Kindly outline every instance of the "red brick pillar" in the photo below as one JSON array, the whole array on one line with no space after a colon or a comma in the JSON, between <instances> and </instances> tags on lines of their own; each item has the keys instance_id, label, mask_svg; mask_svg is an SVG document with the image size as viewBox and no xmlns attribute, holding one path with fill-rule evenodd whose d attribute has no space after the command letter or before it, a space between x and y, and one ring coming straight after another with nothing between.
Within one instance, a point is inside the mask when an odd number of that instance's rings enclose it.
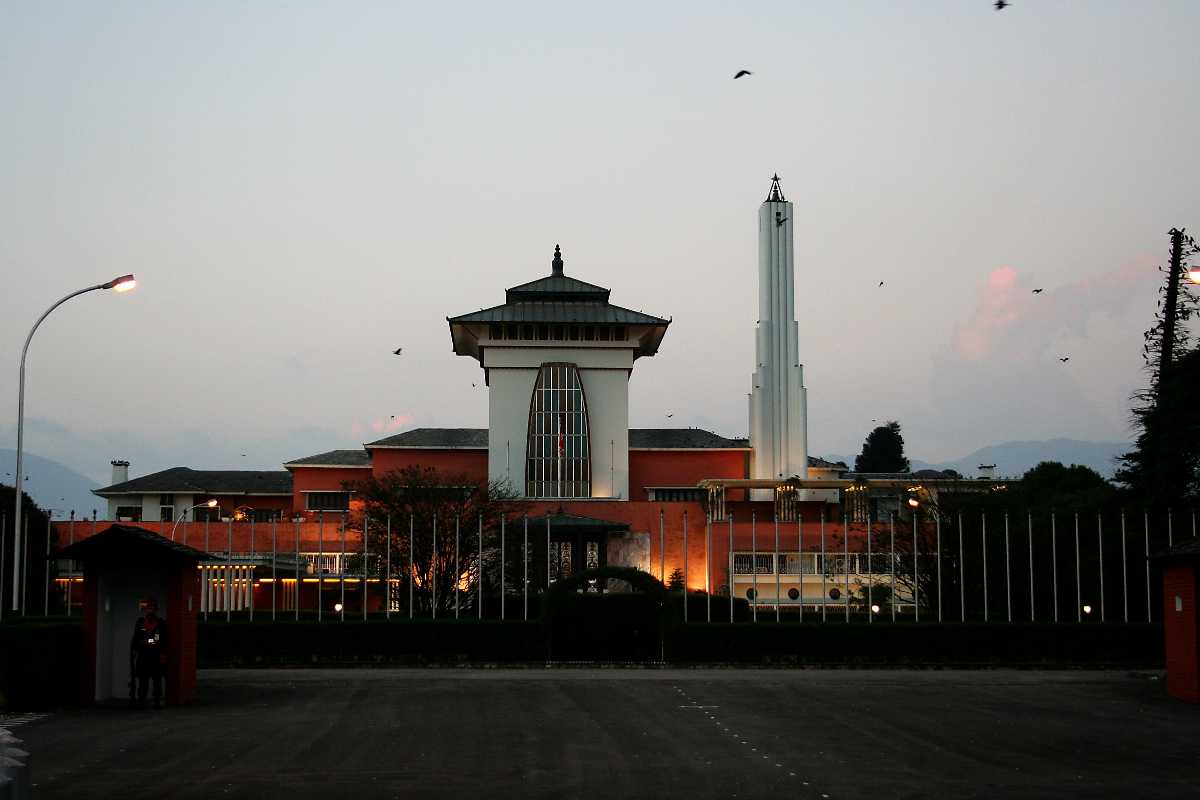
<instances>
[{"instance_id":1,"label":"red brick pillar","mask_svg":"<svg viewBox=\"0 0 1200 800\"><path fill-rule=\"evenodd\" d=\"M165 692L168 705L178 705L190 702L194 699L196 686L197 652L197 627L200 599L200 583L198 567L193 563L173 570L169 580L168 621L168 662Z\"/></svg>"}]
</instances>

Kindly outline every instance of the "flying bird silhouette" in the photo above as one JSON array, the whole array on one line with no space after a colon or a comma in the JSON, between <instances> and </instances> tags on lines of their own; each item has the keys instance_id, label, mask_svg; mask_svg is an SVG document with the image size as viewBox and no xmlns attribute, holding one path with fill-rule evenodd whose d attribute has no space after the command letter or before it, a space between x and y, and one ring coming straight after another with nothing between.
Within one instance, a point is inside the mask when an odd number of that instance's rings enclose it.
<instances>
[{"instance_id":1,"label":"flying bird silhouette","mask_svg":"<svg viewBox=\"0 0 1200 800\"><path fill-rule=\"evenodd\" d=\"M994 4L996 10L1000 11L1009 6L1010 4L1005 0L997 0Z\"/></svg>"},{"instance_id":2,"label":"flying bird silhouette","mask_svg":"<svg viewBox=\"0 0 1200 800\"><path fill-rule=\"evenodd\" d=\"M671 418L673 417L673 413L667 413L666 416L667 418Z\"/></svg>"},{"instance_id":3,"label":"flying bird silhouette","mask_svg":"<svg viewBox=\"0 0 1200 800\"><path fill-rule=\"evenodd\" d=\"M402 351L402 347L395 349L393 352L394 355L401 355Z\"/></svg>"},{"instance_id":4,"label":"flying bird silhouette","mask_svg":"<svg viewBox=\"0 0 1200 800\"><path fill-rule=\"evenodd\" d=\"M734 79L736 80L742 77L752 75L750 71L743 69L735 73Z\"/></svg>"},{"instance_id":5,"label":"flying bird silhouette","mask_svg":"<svg viewBox=\"0 0 1200 800\"><path fill-rule=\"evenodd\" d=\"M1042 288L1036 288L1032 290L1032 293L1037 294L1041 293L1045 290Z\"/></svg>"},{"instance_id":6,"label":"flying bird silhouette","mask_svg":"<svg viewBox=\"0 0 1200 800\"><path fill-rule=\"evenodd\" d=\"M1060 362L1067 363L1065 362L1069 361L1069 356L1067 357L1061 357L1059 358Z\"/></svg>"},{"instance_id":7,"label":"flying bird silhouette","mask_svg":"<svg viewBox=\"0 0 1200 800\"><path fill-rule=\"evenodd\" d=\"M789 218L785 217L781 217L776 220L776 222L777 226L781 227Z\"/></svg>"},{"instance_id":8,"label":"flying bird silhouette","mask_svg":"<svg viewBox=\"0 0 1200 800\"><path fill-rule=\"evenodd\" d=\"M880 287L884 286L884 281L880 281L878 285Z\"/></svg>"}]
</instances>

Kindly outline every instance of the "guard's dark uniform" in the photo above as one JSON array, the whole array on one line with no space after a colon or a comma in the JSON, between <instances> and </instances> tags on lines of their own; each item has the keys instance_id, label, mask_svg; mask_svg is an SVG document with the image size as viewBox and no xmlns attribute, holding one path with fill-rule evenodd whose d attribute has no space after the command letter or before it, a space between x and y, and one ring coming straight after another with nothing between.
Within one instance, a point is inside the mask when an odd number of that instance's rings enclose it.
<instances>
[{"instance_id":1,"label":"guard's dark uniform","mask_svg":"<svg viewBox=\"0 0 1200 800\"><path fill-rule=\"evenodd\" d=\"M161 704L163 676L165 672L166 648L166 625L164 620L156 617L149 619L142 617L137 620L131 643L131 653L133 660L133 672L137 682L137 696L139 703L144 704L151 679L153 682L153 700L156 707Z\"/></svg>"}]
</instances>

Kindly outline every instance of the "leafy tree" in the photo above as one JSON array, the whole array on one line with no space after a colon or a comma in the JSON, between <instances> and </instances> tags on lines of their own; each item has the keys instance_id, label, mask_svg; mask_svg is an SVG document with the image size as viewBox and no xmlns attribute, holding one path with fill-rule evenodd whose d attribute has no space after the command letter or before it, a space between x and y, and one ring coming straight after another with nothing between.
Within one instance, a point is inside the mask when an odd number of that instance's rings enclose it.
<instances>
[{"instance_id":1,"label":"leafy tree","mask_svg":"<svg viewBox=\"0 0 1200 800\"><path fill-rule=\"evenodd\" d=\"M684 576L682 570L677 567L671 573L668 578L667 584L667 588L672 591L682 591L684 588Z\"/></svg>"},{"instance_id":2,"label":"leafy tree","mask_svg":"<svg viewBox=\"0 0 1200 800\"><path fill-rule=\"evenodd\" d=\"M391 519L391 576L401 579L405 599L411 580L416 608L424 612L432 610L435 596L438 611L452 611L457 597L461 608L473 608L479 579L484 581L485 591L495 592L499 585L499 530L501 517L506 520L510 540L506 548L507 566L506 583L511 587L521 574L520 529L516 523L527 508L507 484L496 482L482 483L458 474L441 473L431 468L410 466L347 485L364 503L363 512L351 523L360 529L366 517L370 551L381 556L388 551L386 519ZM482 518L485 544L481 565L477 535ZM455 569L455 522L460 526L457 575ZM409 574L410 546L413 568Z\"/></svg>"},{"instance_id":3,"label":"leafy tree","mask_svg":"<svg viewBox=\"0 0 1200 800\"><path fill-rule=\"evenodd\" d=\"M1097 511L1109 504L1115 494L1114 487L1097 472L1088 467L1074 464L1066 466L1059 462L1042 462L1025 472L1009 505L1035 511L1055 509L1064 511L1083 510Z\"/></svg>"},{"instance_id":4,"label":"leafy tree","mask_svg":"<svg viewBox=\"0 0 1200 800\"><path fill-rule=\"evenodd\" d=\"M889 421L884 425L877 427L867 436L862 449L855 462L855 471L870 473L909 472L911 468L909 460L904 456L904 442L901 432L901 425L896 421Z\"/></svg>"},{"instance_id":5,"label":"leafy tree","mask_svg":"<svg viewBox=\"0 0 1200 800\"><path fill-rule=\"evenodd\" d=\"M1200 246L1182 230L1172 229L1169 264L1159 269L1166 274L1154 326L1145 335L1144 354L1151 387L1134 395L1133 421L1139 433L1134 450L1121 457L1122 467L1115 477L1138 499L1153 505L1166 505L1200 497L1200 422L1196 420L1195 399L1196 386L1200 385L1200 358L1191 343L1187 323L1197 311L1197 298L1186 278L1190 261L1200 257Z\"/></svg>"}]
</instances>

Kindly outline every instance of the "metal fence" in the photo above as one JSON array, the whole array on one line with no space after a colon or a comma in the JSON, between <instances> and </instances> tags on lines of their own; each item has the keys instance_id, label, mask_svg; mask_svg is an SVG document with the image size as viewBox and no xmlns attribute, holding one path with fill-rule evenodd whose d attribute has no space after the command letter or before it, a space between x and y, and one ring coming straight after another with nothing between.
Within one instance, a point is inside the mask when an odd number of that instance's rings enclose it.
<instances>
[{"instance_id":1,"label":"metal fence","mask_svg":"<svg viewBox=\"0 0 1200 800\"><path fill-rule=\"evenodd\" d=\"M710 519L689 537L686 526L669 548L660 524L657 550L642 567L666 582L670 549L691 595L707 596L701 615L682 602L679 611L688 622L731 622L741 613L751 622L1049 622L1066 623L1155 621L1161 617L1161 580L1149 556L1197 533L1195 511L1133 512L1120 510L1041 512L986 509L863 520L799 514L796 520ZM216 560L201 565L200 611L204 618L344 620L350 618L530 619L539 615L541 598L556 580L582 567L556 539L549 518L405 519L320 515L317 522L189 522L172 529L176 540L213 554ZM75 564L59 561L43 589L41 608L27 602L21 615L78 615L82 576ZM58 545L69 544L76 537L75 521L60 532ZM94 533L94 521L82 520L79 534ZM605 592L602 580L583 590Z\"/></svg>"}]
</instances>

